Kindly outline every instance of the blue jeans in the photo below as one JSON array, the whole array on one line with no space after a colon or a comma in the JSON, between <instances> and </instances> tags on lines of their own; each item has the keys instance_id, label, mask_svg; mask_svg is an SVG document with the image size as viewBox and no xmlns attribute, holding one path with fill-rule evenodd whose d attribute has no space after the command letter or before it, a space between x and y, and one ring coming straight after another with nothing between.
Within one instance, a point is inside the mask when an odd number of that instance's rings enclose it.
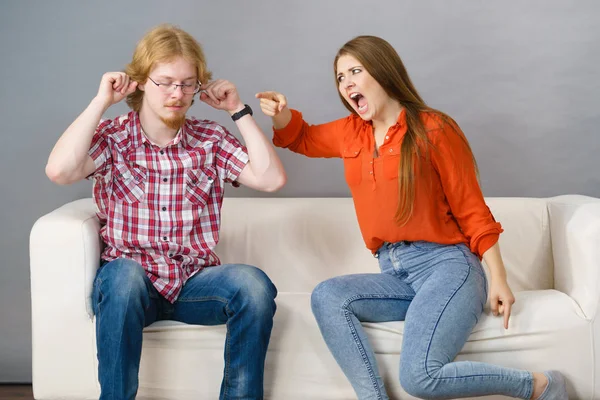
<instances>
[{"instance_id":1,"label":"blue jeans","mask_svg":"<svg viewBox=\"0 0 600 400\"><path fill-rule=\"evenodd\" d=\"M142 334L143 328L158 320L174 320L190 324L205 325L227 324L227 334L225 346L225 366L221 389L220 399L263 399L264 364L276 307L274 300L278 291L264 272L252 266L232 264L206 268L189 279L184 286L177 301L172 304L162 297L153 286L141 265L129 259L117 259L101 266L96 275L93 290L93 307L96 317L97 354L99 363L100 399L134 399L138 388L138 374L142 348Z\"/></svg>"},{"instance_id":2,"label":"blue jeans","mask_svg":"<svg viewBox=\"0 0 600 400\"><path fill-rule=\"evenodd\" d=\"M442 245L426 242L399 242L394 244L386 243L376 252L382 274L360 274L337 277L320 283L315 289L311 299L312 309L327 345L353 387L359 399L388 399L377 365L375 356L360 322L405 321L400 363L400 382L404 390L415 397L431 399L441 399L499 394L526 399L530 399L533 388L533 375L529 372L500 367L483 363L466 361L454 362L455 357L464 345L482 313L487 297L486 277L479 260L465 245Z\"/></svg>"}]
</instances>

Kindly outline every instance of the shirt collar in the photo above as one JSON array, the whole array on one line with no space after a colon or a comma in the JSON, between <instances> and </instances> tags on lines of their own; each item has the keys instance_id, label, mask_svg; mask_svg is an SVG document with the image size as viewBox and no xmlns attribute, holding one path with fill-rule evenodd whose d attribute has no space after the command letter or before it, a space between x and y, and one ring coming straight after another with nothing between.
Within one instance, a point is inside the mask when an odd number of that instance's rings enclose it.
<instances>
[{"instance_id":1,"label":"shirt collar","mask_svg":"<svg viewBox=\"0 0 600 400\"><path fill-rule=\"evenodd\" d=\"M148 143L152 145L156 145L144 134L141 124L138 112L132 111L132 116L130 119L130 132L133 146L137 148L141 146L145 143ZM184 147L187 146L188 141L188 137L189 127L187 127L188 123L187 118L184 123L177 133L173 140L168 143L165 147L172 146L176 146L180 144Z\"/></svg>"}]
</instances>

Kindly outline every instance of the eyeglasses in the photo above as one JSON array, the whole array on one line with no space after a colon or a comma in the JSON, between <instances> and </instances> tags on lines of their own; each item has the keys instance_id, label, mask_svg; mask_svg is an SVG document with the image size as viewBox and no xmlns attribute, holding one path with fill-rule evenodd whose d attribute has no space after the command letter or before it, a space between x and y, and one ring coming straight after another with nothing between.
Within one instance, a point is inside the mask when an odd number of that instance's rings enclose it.
<instances>
[{"instance_id":1,"label":"eyeglasses","mask_svg":"<svg viewBox=\"0 0 600 400\"><path fill-rule=\"evenodd\" d=\"M149 80L153 83L161 90L165 93L170 94L176 91L177 87L181 87L182 92L185 94L195 94L199 92L202 83L198 81L194 84L185 84L163 83L159 83L155 82L152 78L148 77Z\"/></svg>"}]
</instances>

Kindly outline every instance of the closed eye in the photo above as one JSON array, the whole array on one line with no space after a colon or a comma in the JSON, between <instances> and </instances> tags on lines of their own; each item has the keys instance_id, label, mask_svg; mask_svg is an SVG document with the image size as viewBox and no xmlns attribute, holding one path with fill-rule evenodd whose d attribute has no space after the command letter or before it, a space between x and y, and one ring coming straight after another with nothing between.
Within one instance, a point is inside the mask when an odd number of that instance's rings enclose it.
<instances>
[{"instance_id":1,"label":"closed eye","mask_svg":"<svg viewBox=\"0 0 600 400\"><path fill-rule=\"evenodd\" d=\"M167 86L174 85L186 87L191 87L196 85L193 83L189 83L179 84L172 82L157 82L157 84Z\"/></svg>"}]
</instances>

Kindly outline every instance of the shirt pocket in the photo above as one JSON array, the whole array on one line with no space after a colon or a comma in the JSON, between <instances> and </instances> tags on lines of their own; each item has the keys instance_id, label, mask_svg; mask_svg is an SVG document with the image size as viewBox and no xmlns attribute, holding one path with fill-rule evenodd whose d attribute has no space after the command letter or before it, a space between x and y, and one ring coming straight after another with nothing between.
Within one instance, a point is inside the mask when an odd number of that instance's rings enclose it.
<instances>
[{"instance_id":1,"label":"shirt pocket","mask_svg":"<svg viewBox=\"0 0 600 400\"><path fill-rule=\"evenodd\" d=\"M112 173L113 185L113 193L119 201L130 204L137 203L143 200L145 195L146 190L147 170L144 168L136 165L132 166L121 163L115 165Z\"/></svg>"},{"instance_id":2,"label":"shirt pocket","mask_svg":"<svg viewBox=\"0 0 600 400\"><path fill-rule=\"evenodd\" d=\"M352 186L360 184L362 180L362 159L361 155L362 149L360 148L348 148L344 150L342 155L344 163L345 178L349 186Z\"/></svg>"},{"instance_id":3,"label":"shirt pocket","mask_svg":"<svg viewBox=\"0 0 600 400\"><path fill-rule=\"evenodd\" d=\"M399 173L400 159L400 145L396 145L385 149L385 151L382 151L382 155L383 175L385 179L394 179L398 178Z\"/></svg>"},{"instance_id":4,"label":"shirt pocket","mask_svg":"<svg viewBox=\"0 0 600 400\"><path fill-rule=\"evenodd\" d=\"M198 169L191 169L187 171L186 178L186 197L192 204L201 206L206 205L212 191L214 183L217 178L217 174L215 170L211 168L202 168Z\"/></svg>"}]
</instances>

